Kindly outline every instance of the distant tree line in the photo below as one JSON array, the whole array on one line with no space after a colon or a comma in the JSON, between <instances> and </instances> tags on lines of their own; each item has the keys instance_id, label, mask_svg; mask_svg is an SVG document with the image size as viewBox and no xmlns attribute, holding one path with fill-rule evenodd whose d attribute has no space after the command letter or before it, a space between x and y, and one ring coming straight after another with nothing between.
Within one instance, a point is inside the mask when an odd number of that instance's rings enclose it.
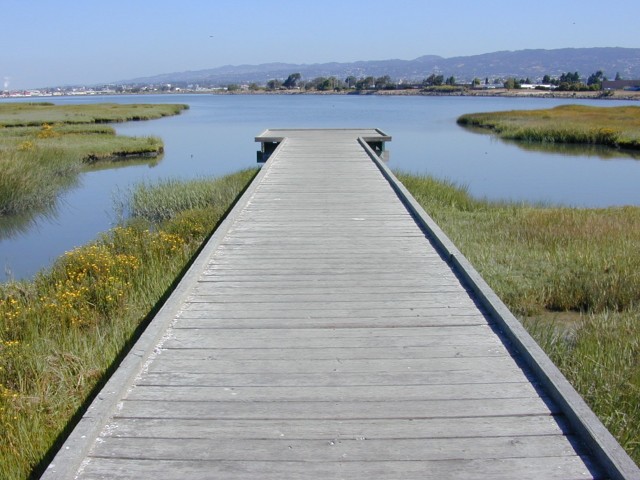
<instances>
[{"instance_id":1,"label":"distant tree line","mask_svg":"<svg viewBox=\"0 0 640 480\"><path fill-rule=\"evenodd\" d=\"M388 75L376 78L372 76L368 76L363 78L357 78L354 76L349 76L344 80L334 76L326 77L318 77L304 81L300 73L294 73L289 75L287 79L283 81L276 79L269 80L266 84L266 90L283 90L298 89L324 91L340 91L345 89L368 90L395 89L397 86Z\"/></svg>"},{"instance_id":2,"label":"distant tree line","mask_svg":"<svg viewBox=\"0 0 640 480\"><path fill-rule=\"evenodd\" d=\"M585 82L578 72L568 72L561 74L558 78L553 78L549 75L544 75L541 84L538 88L545 88L546 85L555 87L558 91L596 91L602 89L602 82L608 80L603 71L599 70L587 77ZM529 84L533 83L528 78L518 80L514 78L507 78L504 83L504 87L508 89L521 88L523 84ZM620 80L621 78L619 73L617 73L615 79Z\"/></svg>"},{"instance_id":3,"label":"distant tree line","mask_svg":"<svg viewBox=\"0 0 640 480\"><path fill-rule=\"evenodd\" d=\"M352 76L341 79L334 76L326 77L318 77L305 81L300 73L292 73L284 81L277 79L271 79L266 84L266 90L271 91L279 90L332 91L352 90L361 91L390 90L412 88L422 88L428 90L443 91L468 87L477 88L483 86L501 86L508 89L518 89L525 85L533 84L530 78L521 78L509 77L505 79L494 79L490 82L487 76L484 81L479 78L474 78L471 83L462 85L457 82L454 76L445 77L444 75L432 73L421 82L411 83L398 83L392 80L388 74L380 77L368 76L359 78ZM555 88L561 91L574 91L597 90L602 89L602 82L608 79L602 70L598 70L583 81L578 72L567 72L554 79L549 75L544 76L541 83L535 88ZM249 90L257 90L261 88L256 83L249 84ZM238 89L238 85L229 85L228 90ZM616 80L620 79L619 72L616 76Z\"/></svg>"},{"instance_id":4,"label":"distant tree line","mask_svg":"<svg viewBox=\"0 0 640 480\"><path fill-rule=\"evenodd\" d=\"M445 79L443 75L431 75L422 82L414 83L396 83L389 75L385 75L378 77L371 76L361 77L349 76L344 79L341 79L334 76L326 77L318 77L304 81L300 73L294 73L289 75L287 79L283 81L276 79L272 79L267 82L265 87L267 91L297 89L301 90L332 91L352 90L359 91L391 90L409 88L433 87L446 86L456 86L456 79L452 76Z\"/></svg>"}]
</instances>

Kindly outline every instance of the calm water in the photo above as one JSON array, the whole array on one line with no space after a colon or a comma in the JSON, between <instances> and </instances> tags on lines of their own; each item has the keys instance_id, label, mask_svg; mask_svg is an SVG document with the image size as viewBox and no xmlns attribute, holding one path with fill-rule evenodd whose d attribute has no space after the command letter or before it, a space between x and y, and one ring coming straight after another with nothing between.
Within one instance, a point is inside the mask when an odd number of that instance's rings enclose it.
<instances>
[{"instance_id":1,"label":"calm water","mask_svg":"<svg viewBox=\"0 0 640 480\"><path fill-rule=\"evenodd\" d=\"M179 116L145 122L126 123L116 127L120 134L161 136L165 144L165 154L159 161L83 173L76 185L63 194L54 211L32 219L21 219L11 225L0 223L0 262L4 269L4 278L28 278L66 251L90 241L115 223L114 200L135 183L173 177L186 178L221 175L254 165L259 144L254 143L254 137L266 128L306 128L377 127L392 135L393 140L389 145L391 167L411 172L426 173L467 186L475 196L593 207L634 204L640 206L640 161L627 157L608 158L598 150L555 153L527 150L485 134L474 133L457 126L454 120L462 113L499 110L545 108L565 103L581 103L612 107L623 103L532 99L453 97L309 96L253 96L172 95L168 96L62 98L53 100L57 103L78 103L113 102L188 103L191 108Z\"/></svg>"}]
</instances>

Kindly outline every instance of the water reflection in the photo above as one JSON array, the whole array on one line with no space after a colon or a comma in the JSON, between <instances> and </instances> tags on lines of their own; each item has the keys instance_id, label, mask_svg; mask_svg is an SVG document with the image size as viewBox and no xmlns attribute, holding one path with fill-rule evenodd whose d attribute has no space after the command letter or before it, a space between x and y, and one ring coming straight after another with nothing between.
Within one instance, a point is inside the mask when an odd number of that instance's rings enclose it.
<instances>
[{"instance_id":1,"label":"water reflection","mask_svg":"<svg viewBox=\"0 0 640 480\"><path fill-rule=\"evenodd\" d=\"M41 220L51 221L57 218L60 208L59 199L66 193L78 187L80 183L77 176L67 177L59 176L50 180L51 193L53 197L50 202L39 206L33 206L26 211L15 214L0 215L0 241L14 238L27 233L34 229Z\"/></svg>"},{"instance_id":2,"label":"water reflection","mask_svg":"<svg viewBox=\"0 0 640 480\"><path fill-rule=\"evenodd\" d=\"M14 238L27 233L37 226L38 222L43 219L51 220L56 218L58 207L57 203L38 210L23 214L6 216L0 216L0 241Z\"/></svg>"},{"instance_id":3,"label":"water reflection","mask_svg":"<svg viewBox=\"0 0 640 480\"><path fill-rule=\"evenodd\" d=\"M538 152L550 154L557 154L571 156L580 156L596 158L603 160L624 159L640 160L640 151L621 149L599 145L579 144L525 141L503 138L499 136L489 129L471 126L460 126L466 131L480 135L489 135L501 142L507 145L512 145L529 152Z\"/></svg>"},{"instance_id":4,"label":"water reflection","mask_svg":"<svg viewBox=\"0 0 640 480\"><path fill-rule=\"evenodd\" d=\"M632 150L616 149L616 148L597 145L573 144L542 143L534 142L523 142L514 140L502 139L506 144L515 145L524 150L545 153L555 153L570 156L577 156L594 157L603 160L625 159L640 160L640 152Z\"/></svg>"},{"instance_id":5,"label":"water reflection","mask_svg":"<svg viewBox=\"0 0 640 480\"><path fill-rule=\"evenodd\" d=\"M52 204L46 205L39 208L35 208L27 212L15 215L6 215L0 216L0 241L17 237L37 228L38 224L44 222L51 223L56 221L61 209L60 198L70 191L74 189L82 186L82 182L76 177L64 182L65 183L58 188L57 197ZM104 162L98 162L90 164L84 164L82 169L81 174L111 170L123 169L135 166L147 166L151 168L155 167L161 162L163 155L153 157L145 156L133 156L120 160L120 159Z\"/></svg>"},{"instance_id":6,"label":"water reflection","mask_svg":"<svg viewBox=\"0 0 640 480\"><path fill-rule=\"evenodd\" d=\"M108 161L100 161L93 163L84 163L82 171L84 173L91 172L95 172L107 170L114 170L136 166L142 166L146 165L150 168L154 168L158 166L164 157L161 153L160 155L148 156L142 155L130 156L120 159L115 159Z\"/></svg>"}]
</instances>

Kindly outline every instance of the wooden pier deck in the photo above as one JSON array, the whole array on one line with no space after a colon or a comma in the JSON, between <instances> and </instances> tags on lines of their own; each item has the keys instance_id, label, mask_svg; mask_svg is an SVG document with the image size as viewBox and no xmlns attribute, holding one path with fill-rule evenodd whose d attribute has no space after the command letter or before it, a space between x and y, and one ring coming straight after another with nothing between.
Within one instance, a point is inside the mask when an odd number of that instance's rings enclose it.
<instances>
[{"instance_id":1,"label":"wooden pier deck","mask_svg":"<svg viewBox=\"0 0 640 480\"><path fill-rule=\"evenodd\" d=\"M366 143L391 139L376 130L290 130L266 132L256 140L280 143L262 171L200 255L180 285L86 413L45 474L43 478L262 479L541 479L638 478L636 467L453 246L397 184Z\"/></svg>"}]
</instances>

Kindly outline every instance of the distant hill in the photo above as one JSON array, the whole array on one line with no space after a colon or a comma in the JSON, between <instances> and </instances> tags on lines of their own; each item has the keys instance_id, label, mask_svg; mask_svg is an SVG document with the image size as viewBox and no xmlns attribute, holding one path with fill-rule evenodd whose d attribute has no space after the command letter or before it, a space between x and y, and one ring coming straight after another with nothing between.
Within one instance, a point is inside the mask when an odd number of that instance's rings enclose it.
<instances>
[{"instance_id":1,"label":"distant hill","mask_svg":"<svg viewBox=\"0 0 640 480\"><path fill-rule=\"evenodd\" d=\"M389 75L394 80L422 80L433 73L454 77L459 81L470 81L474 78L502 78L511 77L539 80L546 74L557 76L566 72L579 72L584 78L600 69L612 80L618 72L625 79L640 79L640 48L603 47L599 48L569 48L549 50L538 49L513 51L502 51L478 55L447 58L428 54L412 60L359 61L348 63L301 64L271 63L256 65L231 65L203 70L169 73L121 81L120 84L186 84L217 85L258 83L263 84L272 79L286 79L290 73L300 73L304 79L333 76L343 79L350 75L358 77Z\"/></svg>"}]
</instances>

